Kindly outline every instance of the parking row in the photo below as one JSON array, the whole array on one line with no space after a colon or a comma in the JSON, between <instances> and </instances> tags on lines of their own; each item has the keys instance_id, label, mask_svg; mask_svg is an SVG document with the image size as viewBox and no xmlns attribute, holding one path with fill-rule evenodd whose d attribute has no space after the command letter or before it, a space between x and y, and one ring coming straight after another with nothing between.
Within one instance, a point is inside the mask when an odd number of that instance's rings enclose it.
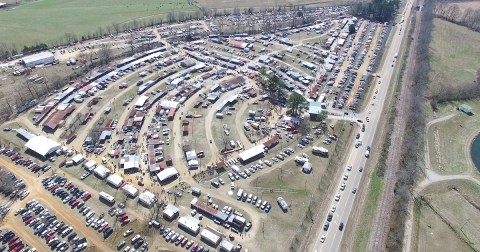
<instances>
[{"instance_id":1,"label":"parking row","mask_svg":"<svg viewBox=\"0 0 480 252\"><path fill-rule=\"evenodd\" d=\"M6 231L4 234L2 230L0 230L0 239L1 243L0 248L0 252L6 251L15 252L21 252L19 251L28 252L35 252L38 250L35 248L30 248L29 245L25 244L21 238L21 237L17 235L14 231Z\"/></svg>"},{"instance_id":2,"label":"parking row","mask_svg":"<svg viewBox=\"0 0 480 252\"><path fill-rule=\"evenodd\" d=\"M72 227L60 220L40 203L34 199L26 203L25 207L21 208L16 211L15 215L20 216L25 226L32 228L34 234L43 239L52 251L65 251L70 248L76 252L84 250L87 246L87 242L86 238L80 238Z\"/></svg>"},{"instance_id":3,"label":"parking row","mask_svg":"<svg viewBox=\"0 0 480 252\"><path fill-rule=\"evenodd\" d=\"M68 182L64 177L54 174L42 180L44 188L54 195L60 198L63 204L67 204L72 210L75 209L84 216L86 225L103 234L104 239L108 238L113 233L114 229L104 218L104 213L101 213L98 218L95 218L96 212L85 203L90 199L92 194L86 191L82 190L71 182ZM130 220L127 214L123 212L115 217L123 225L129 224ZM112 217L115 214L111 214Z\"/></svg>"}]
</instances>

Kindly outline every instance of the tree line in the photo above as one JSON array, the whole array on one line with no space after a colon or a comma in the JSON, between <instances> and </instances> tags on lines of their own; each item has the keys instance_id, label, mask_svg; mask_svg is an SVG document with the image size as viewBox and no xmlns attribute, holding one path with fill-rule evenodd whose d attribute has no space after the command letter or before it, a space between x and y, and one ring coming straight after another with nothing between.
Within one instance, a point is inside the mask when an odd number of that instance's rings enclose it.
<instances>
[{"instance_id":1,"label":"tree line","mask_svg":"<svg viewBox=\"0 0 480 252\"><path fill-rule=\"evenodd\" d=\"M438 104L446 102L464 100L474 99L480 97L480 69L478 69L476 73L476 79L471 82L459 84L458 83L450 84L445 83L441 82L436 82L434 87L431 88L430 100L430 104L434 110L438 110L437 109Z\"/></svg>"},{"instance_id":2,"label":"tree line","mask_svg":"<svg viewBox=\"0 0 480 252\"><path fill-rule=\"evenodd\" d=\"M468 8L462 11L457 4L453 4L446 1L444 2L436 3L433 11L435 16L450 22L464 26L477 32L480 32L480 9L476 9Z\"/></svg>"},{"instance_id":3,"label":"tree line","mask_svg":"<svg viewBox=\"0 0 480 252\"><path fill-rule=\"evenodd\" d=\"M381 22L387 22L392 20L399 7L400 1L398 0L372 0L372 2L362 2L352 5L351 12L352 15Z\"/></svg>"},{"instance_id":4,"label":"tree line","mask_svg":"<svg viewBox=\"0 0 480 252\"><path fill-rule=\"evenodd\" d=\"M416 43L410 50L417 50L414 58L416 67L413 70L411 84L408 88L413 90L411 100L408 104L406 110L406 127L402 142L403 143L400 158L399 166L400 168L396 174L397 179L395 183L394 192L394 197L392 211L390 215L389 227L386 244L386 251L402 251L403 247L405 224L408 214L408 206L411 199L411 191L424 165L423 158L423 151L424 135L426 123L426 114L425 110L426 94L429 83L429 70L430 72L429 49L433 24L433 5L432 0L425 0L422 12L418 35L415 37Z\"/></svg>"}]
</instances>

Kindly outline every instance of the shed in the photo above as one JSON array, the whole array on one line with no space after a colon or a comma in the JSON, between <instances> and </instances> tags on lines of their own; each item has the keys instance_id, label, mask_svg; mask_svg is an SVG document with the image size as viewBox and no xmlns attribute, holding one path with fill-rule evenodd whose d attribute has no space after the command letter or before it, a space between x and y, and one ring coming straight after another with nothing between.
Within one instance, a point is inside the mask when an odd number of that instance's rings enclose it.
<instances>
[{"instance_id":1,"label":"shed","mask_svg":"<svg viewBox=\"0 0 480 252\"><path fill-rule=\"evenodd\" d=\"M22 128L18 128L20 129L16 129L17 135L23 139L28 141L29 140L34 137L35 137L35 135L29 132Z\"/></svg>"},{"instance_id":2,"label":"shed","mask_svg":"<svg viewBox=\"0 0 480 252\"><path fill-rule=\"evenodd\" d=\"M469 105L465 104L462 104L459 108L459 110L465 113L466 114L472 114L472 109Z\"/></svg>"}]
</instances>

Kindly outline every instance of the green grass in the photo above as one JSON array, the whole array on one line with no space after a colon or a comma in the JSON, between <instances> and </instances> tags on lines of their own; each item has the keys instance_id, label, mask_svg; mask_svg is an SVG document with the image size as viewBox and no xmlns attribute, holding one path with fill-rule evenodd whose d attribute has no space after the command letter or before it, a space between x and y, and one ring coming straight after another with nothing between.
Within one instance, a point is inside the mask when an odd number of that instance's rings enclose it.
<instances>
[{"instance_id":1,"label":"green grass","mask_svg":"<svg viewBox=\"0 0 480 252\"><path fill-rule=\"evenodd\" d=\"M474 32L464 27L439 19L435 18L433 22L434 26L432 34L432 40L430 46L430 56L431 72L429 77L431 82L431 88L435 87L436 83L440 83L450 85L457 85L468 82L473 82L476 72L480 67L480 51L478 46L480 43L480 33Z\"/></svg>"},{"instance_id":2,"label":"green grass","mask_svg":"<svg viewBox=\"0 0 480 252\"><path fill-rule=\"evenodd\" d=\"M196 11L196 7L188 4L186 0L164 0L160 1L150 0L139 0L135 1L123 0L84 0L80 1L64 0L40 0L36 1L24 1L17 7L13 10L7 11L0 11L0 43L5 43L9 46L15 45L18 49L22 49L24 45L32 45L41 42L46 42L61 41L64 37L64 33L75 33L77 36L98 31L98 27L102 27L105 32L106 27L116 23L122 24L136 19L140 24L145 20L149 21L153 19L157 21L161 18L166 21L168 13L173 12L192 12Z\"/></svg>"},{"instance_id":3,"label":"green grass","mask_svg":"<svg viewBox=\"0 0 480 252\"><path fill-rule=\"evenodd\" d=\"M437 183L425 189L423 196L421 219L418 230L419 234L418 246L420 250L426 247L435 251L470 251L474 250L478 251L480 239L478 235L478 226L480 223L480 210L478 206L480 202L478 195L480 188L478 185L470 181L460 180L456 180ZM437 221L431 220L437 217Z\"/></svg>"},{"instance_id":4,"label":"green grass","mask_svg":"<svg viewBox=\"0 0 480 252\"><path fill-rule=\"evenodd\" d=\"M358 234L356 237L354 244L354 251L365 251L372 227L371 224L373 222L375 215L377 211L379 200L383 189L382 178L377 176L376 172L374 172L371 179L369 190L367 198L368 198L364 211L363 210L362 220L358 230Z\"/></svg>"},{"instance_id":5,"label":"green grass","mask_svg":"<svg viewBox=\"0 0 480 252\"><path fill-rule=\"evenodd\" d=\"M429 148L430 161L432 169L443 174L456 174L465 172L471 170L475 170L470 161L470 144L473 139L480 131L480 116L477 114L480 113L480 99L465 102L473 108L475 115L469 116L454 109L463 102L453 102L442 105L439 114L456 114L456 116L446 121L439 122L430 126L427 137Z\"/></svg>"}]
</instances>

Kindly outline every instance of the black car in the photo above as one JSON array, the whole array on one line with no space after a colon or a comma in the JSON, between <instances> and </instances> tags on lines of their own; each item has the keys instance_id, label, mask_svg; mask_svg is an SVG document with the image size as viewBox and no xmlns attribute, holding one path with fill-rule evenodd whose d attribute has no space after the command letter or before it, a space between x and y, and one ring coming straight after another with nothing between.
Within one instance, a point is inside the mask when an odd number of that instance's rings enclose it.
<instances>
[{"instance_id":1,"label":"black car","mask_svg":"<svg viewBox=\"0 0 480 252\"><path fill-rule=\"evenodd\" d=\"M326 222L324 225L324 229L323 227L324 231L327 231L329 227L329 222Z\"/></svg>"},{"instance_id":2,"label":"black car","mask_svg":"<svg viewBox=\"0 0 480 252\"><path fill-rule=\"evenodd\" d=\"M327 221L330 222L332 221L333 216L330 212L327 217Z\"/></svg>"},{"instance_id":3,"label":"black car","mask_svg":"<svg viewBox=\"0 0 480 252\"><path fill-rule=\"evenodd\" d=\"M339 230L342 231L343 231L344 227L344 223L342 221L339 226Z\"/></svg>"}]
</instances>

